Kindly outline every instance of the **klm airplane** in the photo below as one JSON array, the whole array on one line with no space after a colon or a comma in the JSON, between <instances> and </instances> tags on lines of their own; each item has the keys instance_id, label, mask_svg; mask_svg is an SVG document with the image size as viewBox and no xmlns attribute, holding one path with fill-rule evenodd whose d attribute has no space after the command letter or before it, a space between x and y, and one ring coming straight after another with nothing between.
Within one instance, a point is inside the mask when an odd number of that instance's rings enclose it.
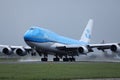
<instances>
[{"instance_id":1,"label":"klm airplane","mask_svg":"<svg viewBox=\"0 0 120 80\"><path fill-rule=\"evenodd\" d=\"M48 61L48 55L54 55L53 61L60 61L60 59L63 59L63 61L75 61L75 56L79 56L81 54L85 54L85 55L90 52L93 52L93 48L97 48L98 50L102 50L104 53L104 50L109 49L113 52L120 52L120 43L114 43L98 44L90 44L91 35L92 33L93 21L91 18L88 22L87 26L86 26L85 30L84 30L80 40L77 40L65 37L57 34L49 30L35 26L31 27L24 35L24 40L28 46L27 47L21 46L14 46L4 45L0 45L1 49L2 48L1 52L7 55L9 55L16 54L20 56L24 56L28 54L31 54L33 56L37 55L35 54L43 55L45 56L41 58L41 61Z\"/></svg>"}]
</instances>

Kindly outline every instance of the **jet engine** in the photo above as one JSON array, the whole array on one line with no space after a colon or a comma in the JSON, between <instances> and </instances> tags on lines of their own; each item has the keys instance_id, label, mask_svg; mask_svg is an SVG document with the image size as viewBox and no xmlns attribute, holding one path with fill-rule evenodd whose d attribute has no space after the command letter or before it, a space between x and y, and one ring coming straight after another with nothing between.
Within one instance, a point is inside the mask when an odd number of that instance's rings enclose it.
<instances>
[{"instance_id":1,"label":"jet engine","mask_svg":"<svg viewBox=\"0 0 120 80\"><path fill-rule=\"evenodd\" d=\"M88 48L84 46L82 46L78 48L79 53L84 54L89 52Z\"/></svg>"},{"instance_id":2,"label":"jet engine","mask_svg":"<svg viewBox=\"0 0 120 80\"><path fill-rule=\"evenodd\" d=\"M8 47L6 47L2 49L2 53L7 54L5 55L9 55L13 54L13 52L11 48L7 46Z\"/></svg>"},{"instance_id":3,"label":"jet engine","mask_svg":"<svg viewBox=\"0 0 120 80\"><path fill-rule=\"evenodd\" d=\"M19 49L15 49L17 50L15 51L17 55L22 56L28 55L27 54L27 53L25 49L23 48L17 48Z\"/></svg>"},{"instance_id":4,"label":"jet engine","mask_svg":"<svg viewBox=\"0 0 120 80\"><path fill-rule=\"evenodd\" d=\"M115 44L110 47L110 48L112 52L120 52L120 46L117 44Z\"/></svg>"}]
</instances>

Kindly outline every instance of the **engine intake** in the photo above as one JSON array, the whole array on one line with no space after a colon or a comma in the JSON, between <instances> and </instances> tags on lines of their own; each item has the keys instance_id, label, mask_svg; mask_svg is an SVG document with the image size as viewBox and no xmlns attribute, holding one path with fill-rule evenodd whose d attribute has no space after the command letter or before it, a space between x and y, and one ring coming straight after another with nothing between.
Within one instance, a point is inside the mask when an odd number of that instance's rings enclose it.
<instances>
[{"instance_id":1,"label":"engine intake","mask_svg":"<svg viewBox=\"0 0 120 80\"><path fill-rule=\"evenodd\" d=\"M117 44L113 45L110 47L110 48L112 52L120 52L120 46Z\"/></svg>"},{"instance_id":2,"label":"engine intake","mask_svg":"<svg viewBox=\"0 0 120 80\"><path fill-rule=\"evenodd\" d=\"M88 47L83 46L78 48L79 53L84 53L82 54L87 53L89 52L87 48Z\"/></svg>"},{"instance_id":3,"label":"engine intake","mask_svg":"<svg viewBox=\"0 0 120 80\"><path fill-rule=\"evenodd\" d=\"M10 47L6 47L2 49L2 53L7 54L5 55L9 55L13 54L12 49Z\"/></svg>"},{"instance_id":4,"label":"engine intake","mask_svg":"<svg viewBox=\"0 0 120 80\"><path fill-rule=\"evenodd\" d=\"M28 54L27 53L25 49L23 48L19 48L17 49L16 50L16 54L20 56L24 56Z\"/></svg>"}]
</instances>

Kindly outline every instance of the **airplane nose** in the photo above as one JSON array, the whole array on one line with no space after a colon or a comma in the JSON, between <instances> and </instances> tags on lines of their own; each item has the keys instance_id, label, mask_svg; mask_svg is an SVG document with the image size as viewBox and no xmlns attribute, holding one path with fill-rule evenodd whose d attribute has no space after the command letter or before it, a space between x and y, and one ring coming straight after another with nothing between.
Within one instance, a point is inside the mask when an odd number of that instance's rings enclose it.
<instances>
[{"instance_id":1,"label":"airplane nose","mask_svg":"<svg viewBox=\"0 0 120 80\"><path fill-rule=\"evenodd\" d=\"M41 37L42 34L40 34L40 30L35 28L30 28L24 35L24 40L27 41L38 41Z\"/></svg>"},{"instance_id":2,"label":"airplane nose","mask_svg":"<svg viewBox=\"0 0 120 80\"><path fill-rule=\"evenodd\" d=\"M24 40L26 41L30 40L31 36L30 32L27 31L24 35Z\"/></svg>"}]
</instances>

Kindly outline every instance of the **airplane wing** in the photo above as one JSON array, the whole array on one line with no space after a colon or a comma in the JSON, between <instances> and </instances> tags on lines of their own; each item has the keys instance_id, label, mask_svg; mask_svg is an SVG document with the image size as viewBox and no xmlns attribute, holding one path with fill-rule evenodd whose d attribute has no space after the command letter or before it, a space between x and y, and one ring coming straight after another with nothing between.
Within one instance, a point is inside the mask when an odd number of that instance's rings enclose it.
<instances>
[{"instance_id":1,"label":"airplane wing","mask_svg":"<svg viewBox=\"0 0 120 80\"><path fill-rule=\"evenodd\" d=\"M83 46L79 45L71 45L59 46L55 47L60 50L70 50L70 51L74 50L78 50L78 52L83 54L83 53L87 54L85 53L93 52L93 48L97 48L98 50L102 50L104 52L105 49L109 49L113 52L120 52L120 43L108 43L104 44L89 44L84 46L83 44Z\"/></svg>"},{"instance_id":2,"label":"airplane wing","mask_svg":"<svg viewBox=\"0 0 120 80\"><path fill-rule=\"evenodd\" d=\"M11 49L21 48L22 47L26 49L31 49L31 47L27 46L14 46L4 45L0 45L1 48L8 47L13 48Z\"/></svg>"},{"instance_id":3,"label":"airplane wing","mask_svg":"<svg viewBox=\"0 0 120 80\"><path fill-rule=\"evenodd\" d=\"M15 53L21 56L23 56L27 54L27 52L32 51L31 47L27 46L14 46L4 45L0 45L1 50L2 48L1 52L7 55L11 55L11 54Z\"/></svg>"}]
</instances>

